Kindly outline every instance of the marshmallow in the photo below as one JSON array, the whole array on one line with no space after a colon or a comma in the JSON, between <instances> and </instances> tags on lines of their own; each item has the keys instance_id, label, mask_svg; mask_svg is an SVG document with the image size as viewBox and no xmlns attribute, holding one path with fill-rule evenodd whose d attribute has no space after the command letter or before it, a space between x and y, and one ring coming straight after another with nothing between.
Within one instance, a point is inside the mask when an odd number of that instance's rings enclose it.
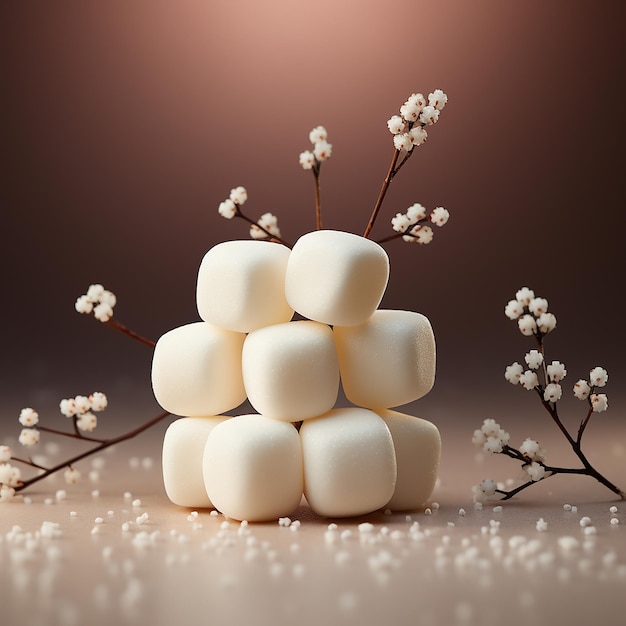
<instances>
[{"instance_id":1,"label":"marshmallow","mask_svg":"<svg viewBox=\"0 0 626 626\"><path fill-rule=\"evenodd\" d=\"M350 233L328 230L318 230L304 235L295 243L288 261L285 279L285 289L287 300L292 308L305 317L332 325L350 326L364 322L378 307L386 287L389 275L389 261L386 253L381 246L370 240Z\"/></svg>"},{"instance_id":2,"label":"marshmallow","mask_svg":"<svg viewBox=\"0 0 626 626\"><path fill-rule=\"evenodd\" d=\"M312 321L296 321L266 327L249 333L244 343L242 361L244 385L250 402L258 412L271 418L294 422L318 416L330 410L336 402L339 385L339 367L331 329L326 325Z\"/></svg>"},{"instance_id":3,"label":"marshmallow","mask_svg":"<svg viewBox=\"0 0 626 626\"><path fill-rule=\"evenodd\" d=\"M208 496L218 510L228 517L239 520L256 521L267 521L289 514L300 504L303 488L302 451L298 433L293 425L258 415L244 415L229 419L216 426L207 437L203 460L203 473L205 486Z\"/></svg>"},{"instance_id":4,"label":"marshmallow","mask_svg":"<svg viewBox=\"0 0 626 626\"><path fill-rule=\"evenodd\" d=\"M435 486L441 455L441 439L437 427L429 421L394 411L384 410L378 412L389 428L394 445L397 465L397 478L394 494L385 507L395 511L414 510L422 508L431 496Z\"/></svg>"},{"instance_id":5,"label":"marshmallow","mask_svg":"<svg viewBox=\"0 0 626 626\"><path fill-rule=\"evenodd\" d=\"M209 434L216 425L228 418L224 416L209 416L205 417L185 417L172 422L166 431L163 443L162 460L164 488L168 497L174 504L186 507L211 507L212 503L207 495L203 478L203 457L205 444Z\"/></svg>"},{"instance_id":6,"label":"marshmallow","mask_svg":"<svg viewBox=\"0 0 626 626\"><path fill-rule=\"evenodd\" d=\"M341 327L337 325L333 330L338 356L343 387L347 398L356 405L377 409L399 406L413 401L427 394L434 385L436 357L434 335L428 319L421 314L409 311L387 310L378 310L364 323L358 326Z\"/></svg>"},{"instance_id":7,"label":"marshmallow","mask_svg":"<svg viewBox=\"0 0 626 626\"><path fill-rule=\"evenodd\" d=\"M155 346L152 365L152 385L156 401L168 412L185 416L202 416L219 414L234 408L243 402L246 398L241 369L241 356L245 335L213 326L205 322L197 322L176 328L162 335Z\"/></svg>"},{"instance_id":8,"label":"marshmallow","mask_svg":"<svg viewBox=\"0 0 626 626\"><path fill-rule=\"evenodd\" d=\"M393 495L396 479L396 459L391 435L385 421L374 412L359 408L334 409L325 415L303 422L300 431L304 464L304 494L311 508L320 515L334 517L345 517L366 514L383 507Z\"/></svg>"},{"instance_id":9,"label":"marshmallow","mask_svg":"<svg viewBox=\"0 0 626 626\"><path fill-rule=\"evenodd\" d=\"M197 284L197 306L200 317L205 321L229 330L246 333L265 326L289 321L294 313L286 300L284 286L285 273L290 252L288 248L282 245L265 241L243 240L224 242L213 247L205 254L199 269Z\"/></svg>"}]
</instances>

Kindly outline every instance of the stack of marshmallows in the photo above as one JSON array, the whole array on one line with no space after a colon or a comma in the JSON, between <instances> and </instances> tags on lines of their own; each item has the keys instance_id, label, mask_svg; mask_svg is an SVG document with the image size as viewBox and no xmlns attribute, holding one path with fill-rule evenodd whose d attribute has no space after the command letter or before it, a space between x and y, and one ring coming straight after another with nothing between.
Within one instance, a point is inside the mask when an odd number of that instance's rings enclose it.
<instances>
[{"instance_id":1,"label":"stack of marshmallows","mask_svg":"<svg viewBox=\"0 0 626 626\"><path fill-rule=\"evenodd\" d=\"M222 242L208 251L201 262L197 284L197 306L201 320L164 333L155 346L152 369L154 397L165 410L182 417L168 426L163 445L163 473L166 492L172 503L187 507L214 507L228 517L240 520L266 521L292 513L304 497L315 513L329 517L361 516L382 508L400 511L422 508L434 489L442 445L437 427L425 420L390 410L425 395L433 386L435 373L435 342L429 319L412 311L378 309L389 278L389 260L384 250L373 241L344 231L320 230L303 235L290 250L281 244L256 240ZM247 400L258 413L233 417L223 415ZM335 409L340 382L352 407ZM291 322L295 312L306 319Z\"/></svg>"}]
</instances>

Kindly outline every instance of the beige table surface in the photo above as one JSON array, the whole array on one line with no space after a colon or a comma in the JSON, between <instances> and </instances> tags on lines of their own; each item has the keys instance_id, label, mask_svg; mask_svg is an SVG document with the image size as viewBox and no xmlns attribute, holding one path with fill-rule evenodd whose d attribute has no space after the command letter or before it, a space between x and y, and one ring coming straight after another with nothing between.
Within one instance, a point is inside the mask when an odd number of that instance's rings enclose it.
<instances>
[{"instance_id":1,"label":"beige table surface","mask_svg":"<svg viewBox=\"0 0 626 626\"><path fill-rule=\"evenodd\" d=\"M556 477L532 488L495 512L492 504L477 512L471 502L470 486L486 476L501 478L516 474L518 467L505 458L478 458L466 432L442 428L444 447L440 480L432 499L439 505L429 516L424 511L387 515L383 511L357 519L331 520L318 518L304 505L289 517L298 523L286 527L275 523L241 525L209 511L194 512L171 505L163 492L159 464L161 432L156 430L79 465L85 477L77 486L65 485L62 478L48 479L25 493L29 501L0 505L0 623L4 626L22 625L175 624L388 624L461 625L626 623L626 502L619 502L590 478ZM626 424L590 430L587 445L599 467L618 483L626 484ZM537 531L536 523L541 517L549 524L546 532ZM593 530L584 530L579 521L589 516ZM57 489L66 491L66 499L56 500ZM337 523L337 531L329 535L328 524ZM563 504L575 505L577 511L564 511ZM556 439L547 442L556 448L563 445ZM373 528L358 525L369 521Z\"/></svg>"}]
</instances>

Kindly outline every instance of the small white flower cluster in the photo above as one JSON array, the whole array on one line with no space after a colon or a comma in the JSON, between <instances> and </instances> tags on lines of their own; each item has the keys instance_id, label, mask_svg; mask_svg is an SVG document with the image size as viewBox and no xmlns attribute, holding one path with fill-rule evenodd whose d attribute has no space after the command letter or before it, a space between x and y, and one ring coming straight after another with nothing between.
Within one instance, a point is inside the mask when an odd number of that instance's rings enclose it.
<instances>
[{"instance_id":1,"label":"small white flower cluster","mask_svg":"<svg viewBox=\"0 0 626 626\"><path fill-rule=\"evenodd\" d=\"M243 186L239 186L232 189L228 198L219 204L218 209L218 213L226 219L231 219L238 215L241 215L240 208L248 199L247 191ZM254 239L263 239L268 238L268 231L271 235L281 238L277 217L268 212L262 215L257 222L258 226L253 224L250 229L250 236Z\"/></svg>"},{"instance_id":2,"label":"small white flower cluster","mask_svg":"<svg viewBox=\"0 0 626 626\"><path fill-rule=\"evenodd\" d=\"M95 318L102 322L106 322L110 320L113 315L113 309L116 303L116 297L111 291L105 290L101 284L93 284L89 286L86 294L82 295L76 300L75 307L76 311L83 314L90 314L93 312Z\"/></svg>"},{"instance_id":3,"label":"small white flower cluster","mask_svg":"<svg viewBox=\"0 0 626 626\"><path fill-rule=\"evenodd\" d=\"M491 500L497 499L497 494L498 484L492 479L483 479L478 485L473 486L472 490L473 494L473 498L475 502L481 502L479 503L487 502Z\"/></svg>"},{"instance_id":4,"label":"small white flower cluster","mask_svg":"<svg viewBox=\"0 0 626 626\"><path fill-rule=\"evenodd\" d=\"M510 438L509 433L502 429L498 423L492 419L485 419L481 428L474 431L472 441L476 446L480 447L485 451L492 453L499 453L503 451L505 445L508 445Z\"/></svg>"},{"instance_id":5,"label":"small white flower cluster","mask_svg":"<svg viewBox=\"0 0 626 626\"><path fill-rule=\"evenodd\" d=\"M237 215L240 206L241 206L247 201L247 192L245 188L241 186L239 186L231 190L229 198L220 203L218 207L218 213L226 219L231 219Z\"/></svg>"},{"instance_id":6,"label":"small white flower cluster","mask_svg":"<svg viewBox=\"0 0 626 626\"><path fill-rule=\"evenodd\" d=\"M392 226L395 231L403 234L403 240L409 242L414 242L422 244L427 244L432 241L434 234L431 227L422 223L428 220L439 227L445 226L449 219L449 211L442 207L436 207L427 218L427 213L425 207L418 203L414 203L405 213L397 213L391 220Z\"/></svg>"},{"instance_id":7,"label":"small white flower cluster","mask_svg":"<svg viewBox=\"0 0 626 626\"><path fill-rule=\"evenodd\" d=\"M522 334L527 336L538 335L544 335L552 331L556 326L556 318L553 314L548 312L548 301L544 298L536 297L533 291L527 287L524 287L517 291L515 299L508 302L505 308L505 315L512 320L517 320L519 329Z\"/></svg>"},{"instance_id":8,"label":"small white flower cluster","mask_svg":"<svg viewBox=\"0 0 626 626\"><path fill-rule=\"evenodd\" d=\"M73 398L60 400L60 412L67 417L76 419L76 426L81 430L85 432L92 432L97 427L97 416L92 412L98 412L102 411L107 407L108 401L106 395L100 392L94 392L89 397L79 395Z\"/></svg>"},{"instance_id":9,"label":"small white flower cluster","mask_svg":"<svg viewBox=\"0 0 626 626\"><path fill-rule=\"evenodd\" d=\"M608 409L608 399L606 394L600 393L593 393L596 387L604 387L608 381L608 373L604 368L597 366L590 371L589 378L589 382L583 379L578 380L575 384L573 389L575 397L581 400L589 399L593 412L602 412Z\"/></svg>"},{"instance_id":10,"label":"small white flower cluster","mask_svg":"<svg viewBox=\"0 0 626 626\"><path fill-rule=\"evenodd\" d=\"M268 237L266 230L274 236L280 238L281 234L280 230L278 226L278 221L276 216L269 212L267 212L261 216L257 222L258 226L252 225L250 229L250 236L254 239L264 239Z\"/></svg>"},{"instance_id":11,"label":"small white flower cluster","mask_svg":"<svg viewBox=\"0 0 626 626\"><path fill-rule=\"evenodd\" d=\"M21 472L19 468L14 466L9 463L12 457L12 452L10 447L6 445L0 445L0 502L6 502L11 500L15 494L15 489L19 484L21 480Z\"/></svg>"},{"instance_id":12,"label":"small white flower cluster","mask_svg":"<svg viewBox=\"0 0 626 626\"><path fill-rule=\"evenodd\" d=\"M427 101L421 93L411 95L400 108L400 115L394 115L388 120L387 125L393 136L394 147L400 151L410 152L414 146L421 146L427 140L427 130L423 127L437 123L440 112L445 106L448 100L447 95L439 88L429 94Z\"/></svg>"},{"instance_id":13,"label":"small white flower cluster","mask_svg":"<svg viewBox=\"0 0 626 626\"><path fill-rule=\"evenodd\" d=\"M310 131L309 138L314 147L312 151L308 150L303 151L299 156L299 163L302 168L306 170L310 170L319 171L319 167L322 162L330 158L332 154L332 144L328 143L327 138L327 132L324 126L318 126Z\"/></svg>"}]
</instances>

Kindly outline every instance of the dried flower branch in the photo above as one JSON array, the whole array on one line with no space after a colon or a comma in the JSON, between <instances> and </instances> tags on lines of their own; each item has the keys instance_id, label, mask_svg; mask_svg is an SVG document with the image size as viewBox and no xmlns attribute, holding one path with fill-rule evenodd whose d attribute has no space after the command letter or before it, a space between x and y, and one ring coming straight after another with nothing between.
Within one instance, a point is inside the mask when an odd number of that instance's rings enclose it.
<instances>
[{"instance_id":1,"label":"dried flower branch","mask_svg":"<svg viewBox=\"0 0 626 626\"><path fill-rule=\"evenodd\" d=\"M62 430L41 425L38 412L29 407L22 409L17 420L23 427L18 440L23 447L32 447L39 443L42 433L66 437L97 444L89 449L50 467L35 461L30 457L26 458L15 456L9 446L0 445L0 502L10 501L15 494L59 471L65 469L65 480L70 484L76 483L80 478L80 473L73 465L83 459L99 452L113 445L133 438L166 418L171 413L163 412L124 434L111 438L98 438L84 433L91 433L96 429L98 421L95 414L104 410L109 403L105 393L95 392L88 396L78 395L72 398L61 400L59 407L61 414L72 421L71 430ZM151 348L155 347L155 342L146 338L131 330L113 318L113 309L117 301L113 293L104 289L101 284L92 284L86 293L77 299L75 305L76 311L83 314L93 314L95 319L112 328ZM36 475L28 479L23 479L19 468L10 461L24 465L39 471Z\"/></svg>"},{"instance_id":2,"label":"dried flower branch","mask_svg":"<svg viewBox=\"0 0 626 626\"><path fill-rule=\"evenodd\" d=\"M524 287L517 291L515 299L508 302L504 311L508 318L517 322L520 332L526 336L534 337L537 343L537 349L530 350L525 356L526 369L516 361L505 369L505 377L507 381L537 394L541 404L566 439L582 466L573 468L551 466L546 463L546 452L535 440L528 438L517 449L509 445L510 435L492 419L485 419L480 429L474 432L472 442L486 452L505 455L521 463L528 480L512 490L500 489L492 479L486 479L473 488L475 500L479 502L495 498L506 500L541 480L560 474L574 474L590 476L612 491L622 499L626 499L626 494L594 468L582 450L582 437L593 414L604 412L608 407L608 399L605 393L596 393L597 389L605 386L609 375L603 367L595 367L589 371L589 380L579 379L573 387L574 396L588 405L575 436L571 434L560 417L557 405L562 396L561 382L566 376L567 372L564 364L555 359L549 365L545 357L544 337L556 327L556 318L548 309L548 300L536 296L531 289Z\"/></svg>"}]
</instances>

